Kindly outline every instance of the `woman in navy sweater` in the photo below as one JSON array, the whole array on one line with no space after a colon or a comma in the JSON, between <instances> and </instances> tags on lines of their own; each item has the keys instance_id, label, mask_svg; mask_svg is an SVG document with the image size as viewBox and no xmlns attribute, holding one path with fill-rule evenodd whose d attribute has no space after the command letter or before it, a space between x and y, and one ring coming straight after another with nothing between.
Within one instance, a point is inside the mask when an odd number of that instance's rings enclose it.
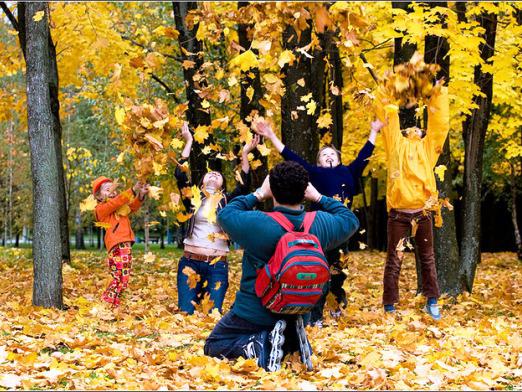
<instances>
[{"instance_id":1,"label":"woman in navy sweater","mask_svg":"<svg viewBox=\"0 0 522 392\"><path fill-rule=\"evenodd\" d=\"M338 198L350 208L354 197L357 192L357 185L362 174L374 149L377 135L383 125L378 119L371 123L371 130L368 140L360 151L356 159L348 165L342 165L340 152L332 146L324 146L318 152L316 165L310 164L283 144L274 132L269 123L260 118L254 125L254 130L260 135L270 140L274 146L286 160L296 161L304 167L309 174L312 185L322 194L328 197ZM330 251L326 255L331 267L331 275L330 290L335 297L339 305L345 307L347 303L346 294L342 286L347 276L342 270L340 263L340 257L341 251L346 252L348 243L347 242ZM326 294L312 312L311 321L316 324L321 325L323 310L326 299ZM313 203L311 207L315 210L320 209L319 205ZM340 316L340 310L335 314Z\"/></svg>"}]
</instances>

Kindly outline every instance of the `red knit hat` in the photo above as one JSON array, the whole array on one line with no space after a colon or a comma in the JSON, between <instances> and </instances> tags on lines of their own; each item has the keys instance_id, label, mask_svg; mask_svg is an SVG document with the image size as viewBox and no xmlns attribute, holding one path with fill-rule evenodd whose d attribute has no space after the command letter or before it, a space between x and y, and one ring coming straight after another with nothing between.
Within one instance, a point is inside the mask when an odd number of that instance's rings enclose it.
<instances>
[{"instance_id":1,"label":"red knit hat","mask_svg":"<svg viewBox=\"0 0 522 392\"><path fill-rule=\"evenodd\" d=\"M104 176L101 176L97 178L92 182L92 189L93 195L97 193L101 186L103 184L107 182L112 182L112 180Z\"/></svg>"}]
</instances>

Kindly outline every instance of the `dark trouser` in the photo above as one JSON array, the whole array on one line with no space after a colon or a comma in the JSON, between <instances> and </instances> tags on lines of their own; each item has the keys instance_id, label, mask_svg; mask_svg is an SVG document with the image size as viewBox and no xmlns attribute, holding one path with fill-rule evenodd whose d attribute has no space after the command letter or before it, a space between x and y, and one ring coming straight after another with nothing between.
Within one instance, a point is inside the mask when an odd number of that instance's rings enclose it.
<instances>
[{"instance_id":1,"label":"dark trouser","mask_svg":"<svg viewBox=\"0 0 522 392\"><path fill-rule=\"evenodd\" d=\"M208 356L219 358L235 359L241 356L246 359L246 347L248 343L256 340L269 351L270 348L268 338L273 326L263 326L255 324L237 316L231 312L227 312L216 325L206 341L204 347L204 354ZM283 351L285 355L299 350L299 343L296 335L295 322L295 317L291 318L285 318L287 325L284 334L285 338L285 342L283 346ZM266 367L266 363L258 364L262 367Z\"/></svg>"},{"instance_id":2,"label":"dark trouser","mask_svg":"<svg viewBox=\"0 0 522 392\"><path fill-rule=\"evenodd\" d=\"M344 282L348 276L342 271L342 267L340 261L341 255L340 251L346 252L348 243L345 243L338 247L325 253L327 259L330 266L331 277L327 287L326 287L323 295L311 311L311 322L313 323L323 318L323 312L328 292L331 292L335 297L339 305L345 307L347 303L346 293L343 287Z\"/></svg>"},{"instance_id":3,"label":"dark trouser","mask_svg":"<svg viewBox=\"0 0 522 392\"><path fill-rule=\"evenodd\" d=\"M405 213L393 209L389 212L387 228L388 233L387 258L384 273L384 278L383 305L398 303L399 295L398 283L403 255L397 251L397 246L401 240L411 236L412 232L412 220L417 221L417 229L414 237L420 261L422 280L422 292L425 297L430 298L438 298L440 294L437 278L433 245L432 215L423 211L415 213Z\"/></svg>"},{"instance_id":4,"label":"dark trouser","mask_svg":"<svg viewBox=\"0 0 522 392\"><path fill-rule=\"evenodd\" d=\"M189 259L183 257L179 260L177 275L178 299L178 306L180 310L190 314L194 313L195 308L193 303L198 303L203 299L205 294L208 293L209 297L213 301L214 307L221 311L223 303L228 286L228 262L220 261L212 265L208 262ZM193 273L189 270L193 270L195 274L199 275L199 280L194 286L194 282L190 282L189 275ZM184 273L183 270L188 267L188 273Z\"/></svg>"}]
</instances>

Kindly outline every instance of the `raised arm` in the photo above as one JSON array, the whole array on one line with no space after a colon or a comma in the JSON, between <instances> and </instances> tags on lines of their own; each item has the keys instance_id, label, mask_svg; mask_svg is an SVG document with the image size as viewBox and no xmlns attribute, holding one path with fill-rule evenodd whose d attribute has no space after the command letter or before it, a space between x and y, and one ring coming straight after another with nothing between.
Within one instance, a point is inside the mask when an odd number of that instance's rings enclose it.
<instances>
[{"instance_id":1,"label":"raised arm","mask_svg":"<svg viewBox=\"0 0 522 392\"><path fill-rule=\"evenodd\" d=\"M425 140L427 151L432 166L436 165L439 156L442 151L444 143L449 132L449 103L447 87L441 87L440 92L431 97L428 103L428 119Z\"/></svg>"},{"instance_id":2,"label":"raised arm","mask_svg":"<svg viewBox=\"0 0 522 392\"><path fill-rule=\"evenodd\" d=\"M269 139L277 150L284 158L286 160L294 161L300 164L308 171L313 170L314 166L309 164L309 163L294 152L285 146L282 142L277 136L273 130L269 122L260 117L253 125L253 130L259 135Z\"/></svg>"},{"instance_id":3,"label":"raised arm","mask_svg":"<svg viewBox=\"0 0 522 392\"><path fill-rule=\"evenodd\" d=\"M398 110L399 108L395 105L391 105L384 92L379 88L376 92L376 97L374 101L374 110L377 117L383 124L381 132L383 136L385 144L385 148L388 155L391 154L394 149L396 141L402 136L401 134Z\"/></svg>"},{"instance_id":4,"label":"raised arm","mask_svg":"<svg viewBox=\"0 0 522 392\"><path fill-rule=\"evenodd\" d=\"M382 128L383 124L380 120L376 120L371 123L371 128L370 135L367 141L360 151L357 157L353 162L348 165L348 167L355 181L357 182L359 177L361 176L369 161L368 160L372 154L375 147L375 143L377 135Z\"/></svg>"},{"instance_id":5,"label":"raised arm","mask_svg":"<svg viewBox=\"0 0 522 392\"><path fill-rule=\"evenodd\" d=\"M260 140L259 135L255 135L252 139L251 142L244 145L241 156L241 170L240 174L241 178L237 182L236 186L232 192L226 196L228 201L229 201L240 195L244 195L250 192L251 183L250 166L248 158L248 154L256 148Z\"/></svg>"},{"instance_id":6,"label":"raised arm","mask_svg":"<svg viewBox=\"0 0 522 392\"><path fill-rule=\"evenodd\" d=\"M137 211L140 207L149 191L149 184L140 184L137 195L134 198L129 204L130 209L133 213Z\"/></svg>"},{"instance_id":7,"label":"raised arm","mask_svg":"<svg viewBox=\"0 0 522 392\"><path fill-rule=\"evenodd\" d=\"M135 198L135 192L130 188L121 193L117 196L113 198L103 202L99 204L95 207L95 216L98 221L103 221L122 206L131 202L131 200Z\"/></svg>"},{"instance_id":8,"label":"raised arm","mask_svg":"<svg viewBox=\"0 0 522 392\"><path fill-rule=\"evenodd\" d=\"M178 163L176 167L174 175L176 179L179 190L181 194L181 199L184 206L187 212L191 210L191 202L190 198L184 197L184 193L182 189L193 186L189 178L190 172L189 166L185 164L190 156L193 140L192 134L190 132L187 121L183 123L182 130L182 136L185 141L185 145L182 151L181 158Z\"/></svg>"}]
</instances>

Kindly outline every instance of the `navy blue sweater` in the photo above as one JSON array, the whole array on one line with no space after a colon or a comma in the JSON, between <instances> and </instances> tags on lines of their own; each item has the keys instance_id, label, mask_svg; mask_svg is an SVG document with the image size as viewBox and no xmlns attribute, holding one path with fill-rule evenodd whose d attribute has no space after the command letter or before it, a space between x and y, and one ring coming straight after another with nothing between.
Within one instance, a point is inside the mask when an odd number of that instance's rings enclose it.
<instances>
[{"instance_id":1,"label":"navy blue sweater","mask_svg":"<svg viewBox=\"0 0 522 392\"><path fill-rule=\"evenodd\" d=\"M242 264L242 272L240 287L231 310L236 315L254 324L272 327L280 317L272 313L264 307L255 293L255 282L257 275L257 269L263 267L272 256L279 240L285 232L283 228L269 216L258 210L253 210L258 200L252 193L246 196L238 196L219 212L217 218L219 224L234 242L239 243L244 249ZM320 209L310 229L310 233L316 235L324 251L332 249L345 242L359 228L359 223L355 215L339 201L323 196L319 202ZM304 209L294 210L277 206L274 210L282 212L297 228L301 225L305 215Z\"/></svg>"},{"instance_id":2,"label":"navy blue sweater","mask_svg":"<svg viewBox=\"0 0 522 392\"><path fill-rule=\"evenodd\" d=\"M356 194L357 185L364 169L368 163L368 159L372 154L375 146L368 140L354 161L348 165L339 165L333 168L325 168L310 164L291 150L285 147L281 153L285 160L295 161L303 166L309 174L312 185L322 194L329 197L339 196L343 202L347 199L349 200L347 205L350 209L354 197ZM318 209L319 205L312 205L312 209Z\"/></svg>"}]
</instances>

